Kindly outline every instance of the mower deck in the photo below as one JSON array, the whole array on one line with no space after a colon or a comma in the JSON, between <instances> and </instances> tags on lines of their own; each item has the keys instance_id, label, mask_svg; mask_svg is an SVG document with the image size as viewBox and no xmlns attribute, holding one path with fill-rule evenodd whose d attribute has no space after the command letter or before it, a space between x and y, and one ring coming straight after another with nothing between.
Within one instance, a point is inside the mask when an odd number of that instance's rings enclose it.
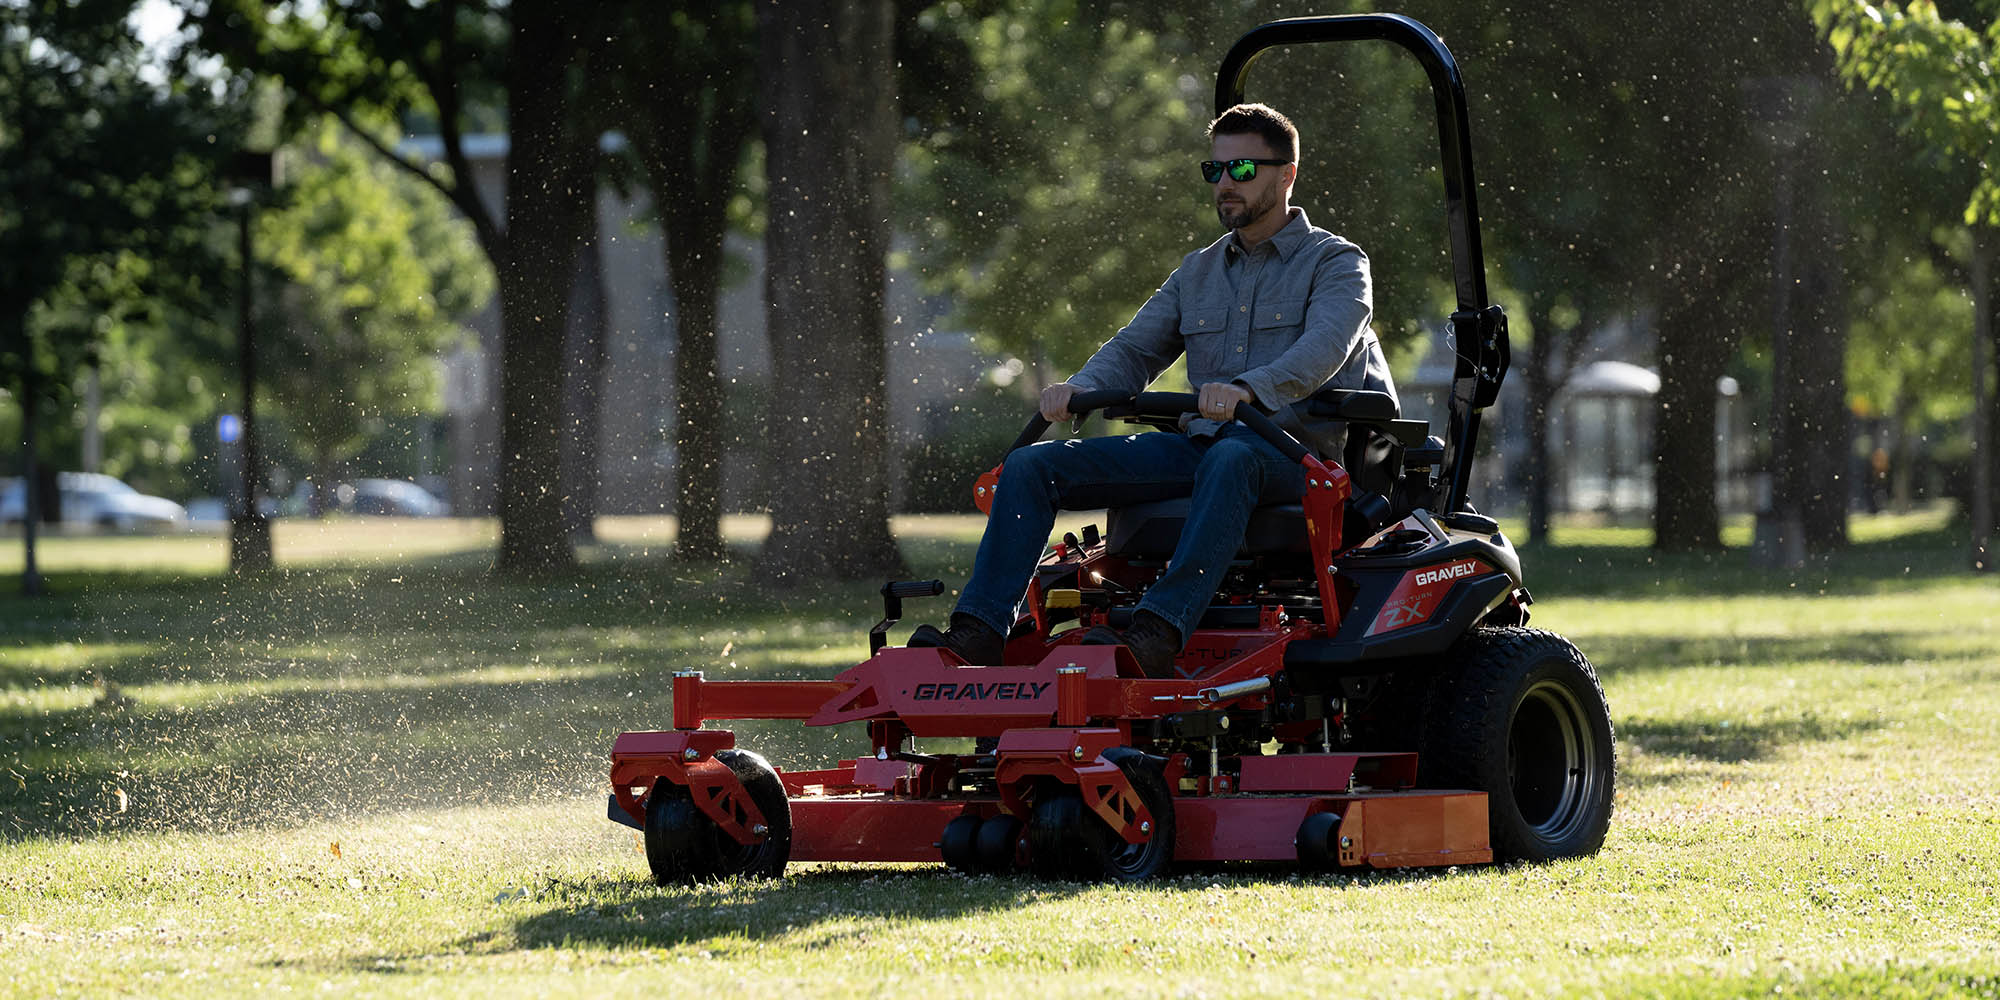
<instances>
[{"instance_id":1,"label":"mower deck","mask_svg":"<svg viewBox=\"0 0 2000 1000\"><path fill-rule=\"evenodd\" d=\"M611 819L643 830L646 798L657 780L683 786L720 832L744 843L763 837L771 826L732 772L714 756L735 746L732 731L699 727L709 718L786 718L819 725L867 721L878 756L840 762L832 768L777 773L787 800L791 861L939 862L947 825L963 817L1027 816L1037 787L1076 787L1089 808L1130 844L1151 839L1150 811L1104 752L1131 742L1131 723L1184 709L1226 732L1228 715L1206 710L1233 697L1241 704L1267 695L1261 690L1227 691L1230 679L1263 659L1252 655L1197 681L1120 677L1121 647L1060 646L1034 666L967 667L942 650L889 648L832 681L706 682L698 673L675 676L675 730L622 733L613 748ZM1483 863L1493 860L1484 792L1415 788L1417 761L1414 753L1297 752L1197 760L1185 751L1166 757L1160 771L1170 791L1175 861L1299 861L1309 867L1354 866L1385 868ZM972 736L999 734L993 753L928 755L901 748L916 737ZM1302 843L1306 820L1320 814L1323 843Z\"/></svg>"}]
</instances>

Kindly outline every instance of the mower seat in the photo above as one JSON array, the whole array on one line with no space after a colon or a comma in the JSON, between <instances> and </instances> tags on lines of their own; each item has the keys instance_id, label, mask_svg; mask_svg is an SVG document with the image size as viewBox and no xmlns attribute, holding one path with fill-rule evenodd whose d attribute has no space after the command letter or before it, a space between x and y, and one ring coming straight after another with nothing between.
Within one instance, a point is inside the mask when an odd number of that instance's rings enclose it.
<instances>
[{"instance_id":1,"label":"mower seat","mask_svg":"<svg viewBox=\"0 0 2000 1000\"><path fill-rule=\"evenodd\" d=\"M1349 473L1355 498L1373 498L1374 506L1363 500L1364 513L1350 503L1344 527L1347 538L1360 539L1393 518L1387 499L1402 471L1403 449L1400 437L1423 428L1422 421L1384 420L1394 434L1358 423L1348 425L1342 465ZM1110 508L1106 515L1107 552L1124 558L1165 559L1173 553L1190 510L1191 498L1183 497ZM1237 559L1309 552L1303 506L1291 503L1264 505L1253 509ZM1394 403L1381 393L1347 393L1361 403L1378 404L1379 413L1394 414ZM1351 418L1359 415L1332 409L1328 411Z\"/></svg>"},{"instance_id":2,"label":"mower seat","mask_svg":"<svg viewBox=\"0 0 2000 1000\"><path fill-rule=\"evenodd\" d=\"M1110 554L1130 559L1166 559L1175 551L1191 507L1191 497L1181 497L1108 509L1106 516L1106 546ZM1304 512L1301 504L1264 505L1253 510L1238 558L1308 551Z\"/></svg>"}]
</instances>

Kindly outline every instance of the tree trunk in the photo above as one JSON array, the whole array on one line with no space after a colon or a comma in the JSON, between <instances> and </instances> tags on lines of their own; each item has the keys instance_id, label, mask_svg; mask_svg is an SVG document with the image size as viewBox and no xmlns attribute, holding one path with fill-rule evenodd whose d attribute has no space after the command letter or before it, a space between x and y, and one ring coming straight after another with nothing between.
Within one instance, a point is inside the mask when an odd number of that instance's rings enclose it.
<instances>
[{"instance_id":1,"label":"tree trunk","mask_svg":"<svg viewBox=\"0 0 2000 1000\"><path fill-rule=\"evenodd\" d=\"M1716 385L1730 352L1719 347L1716 330L1726 329L1727 317L1705 290L1691 290L1671 296L1659 322L1659 344L1661 387L1656 398L1654 548L1667 552L1711 551L1721 549L1716 501Z\"/></svg>"},{"instance_id":2,"label":"tree trunk","mask_svg":"<svg viewBox=\"0 0 2000 1000\"><path fill-rule=\"evenodd\" d=\"M774 476L773 527L760 559L758 577L780 586L813 586L824 580L904 575L906 569L888 524L885 343L883 329L890 180L896 146L891 5L857 0L762 5L758 9L769 206L767 303L778 411L772 415Z\"/></svg>"},{"instance_id":3,"label":"tree trunk","mask_svg":"<svg viewBox=\"0 0 2000 1000\"><path fill-rule=\"evenodd\" d=\"M714 562L727 557L720 527L724 464L732 444L762 452L763 439L751 414L729 414L736 422L724 422L726 401L717 358L717 319L730 201L738 190L745 143L757 125L754 15L747 6L712 4L696 30L668 32L669 52L646 63L644 99L636 101L634 134L664 234L663 261L673 296L675 416L674 510L678 526L674 556L683 561Z\"/></svg>"},{"instance_id":4,"label":"tree trunk","mask_svg":"<svg viewBox=\"0 0 2000 1000\"><path fill-rule=\"evenodd\" d=\"M573 544L593 542L601 480L599 437L609 318L601 249L595 222L596 172L594 168L583 176L583 200L592 207L592 222L577 254L576 282L572 290L574 307L566 338L564 447L562 469L565 533Z\"/></svg>"},{"instance_id":5,"label":"tree trunk","mask_svg":"<svg viewBox=\"0 0 2000 1000\"><path fill-rule=\"evenodd\" d=\"M677 524L676 558L686 561L711 562L723 559L726 553L720 530L724 417L724 397L717 364L716 326L722 226L717 225L708 243L704 233L681 230L681 238L669 238L667 252L675 299L676 520Z\"/></svg>"},{"instance_id":6,"label":"tree trunk","mask_svg":"<svg viewBox=\"0 0 2000 1000\"><path fill-rule=\"evenodd\" d=\"M1792 411L1786 416L1798 426L1788 437L1800 451L1794 474L1802 492L1797 502L1807 551L1822 554L1847 545L1847 519L1853 485L1852 420L1845 389L1846 296L1848 291L1841 266L1840 223L1831 207L1832 199L1825 170L1801 171L1797 216L1802 244L1794 255L1797 293L1790 298L1792 350Z\"/></svg>"},{"instance_id":7,"label":"tree trunk","mask_svg":"<svg viewBox=\"0 0 2000 1000\"><path fill-rule=\"evenodd\" d=\"M238 296L238 368L241 421L240 441L243 508L232 513L229 546L229 568L235 574L255 574L270 570L274 564L270 523L259 508L258 495L263 485L263 471L255 406L258 361L254 301L254 276L255 268L252 239L254 200L241 206L239 220L239 264L241 285Z\"/></svg>"},{"instance_id":8,"label":"tree trunk","mask_svg":"<svg viewBox=\"0 0 2000 1000\"><path fill-rule=\"evenodd\" d=\"M24 567L21 579L22 593L31 597L43 595L44 583L38 568L37 553L39 522L43 515L40 500L40 471L38 467L40 374L36 366L33 343L26 337L25 316L11 311L6 318L7 336L0 339L0 345L17 345L23 365L18 386L20 394L18 398L22 421L23 474L22 478Z\"/></svg>"},{"instance_id":9,"label":"tree trunk","mask_svg":"<svg viewBox=\"0 0 2000 1000\"><path fill-rule=\"evenodd\" d=\"M574 565L574 553L564 529L560 482L563 346L578 244L591 214L579 195L585 165L566 155L575 148L569 134L569 68L576 46L563 22L561 5L550 0L518 0L512 6L512 47L508 70L510 147L507 155L506 252L498 262L502 320L502 422L499 503L501 538L496 568L501 573L531 575L566 569Z\"/></svg>"},{"instance_id":10,"label":"tree trunk","mask_svg":"<svg viewBox=\"0 0 2000 1000\"><path fill-rule=\"evenodd\" d=\"M1984 225L1975 227L1972 275L1975 313L1973 355L1973 492L1969 514L1971 542L1970 563L1976 571L1993 571L1994 485L2000 470L2000 407L1995 405L1994 393L2000 391L2000 315L2000 268L1995 268L1994 254L2000 250L2000 231ZM1996 375L1991 391L1987 385L1989 365Z\"/></svg>"},{"instance_id":11,"label":"tree trunk","mask_svg":"<svg viewBox=\"0 0 2000 1000\"><path fill-rule=\"evenodd\" d=\"M1536 296L1530 303L1530 322L1534 332L1527 346L1526 371L1527 446L1526 463L1526 483L1528 515L1527 543L1552 544L1552 478L1554 474L1550 436L1550 422L1556 389L1552 371L1554 330L1546 303Z\"/></svg>"}]
</instances>

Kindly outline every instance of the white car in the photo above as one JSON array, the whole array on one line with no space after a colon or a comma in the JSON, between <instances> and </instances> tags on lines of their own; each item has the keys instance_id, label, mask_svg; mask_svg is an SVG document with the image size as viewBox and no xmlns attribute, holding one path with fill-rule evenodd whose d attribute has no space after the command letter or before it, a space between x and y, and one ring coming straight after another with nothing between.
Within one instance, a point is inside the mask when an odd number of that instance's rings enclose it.
<instances>
[{"instance_id":1,"label":"white car","mask_svg":"<svg viewBox=\"0 0 2000 1000\"><path fill-rule=\"evenodd\" d=\"M90 527L126 533L139 531L184 530L189 526L188 512L179 504L163 498L142 494L115 477L98 473L60 472L57 476L62 521L65 526ZM12 480L0 494L0 525L19 526L25 517L25 494L19 480Z\"/></svg>"},{"instance_id":2,"label":"white car","mask_svg":"<svg viewBox=\"0 0 2000 1000\"><path fill-rule=\"evenodd\" d=\"M441 517L450 515L450 506L414 482L403 480L370 478L337 487L336 494L342 508L358 514L412 517Z\"/></svg>"}]
</instances>

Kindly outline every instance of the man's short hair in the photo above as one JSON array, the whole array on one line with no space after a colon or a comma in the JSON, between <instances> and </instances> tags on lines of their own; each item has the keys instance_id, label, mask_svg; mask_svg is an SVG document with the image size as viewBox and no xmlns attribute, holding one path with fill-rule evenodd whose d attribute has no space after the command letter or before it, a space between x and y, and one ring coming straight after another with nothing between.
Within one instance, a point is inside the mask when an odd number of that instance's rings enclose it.
<instances>
[{"instance_id":1,"label":"man's short hair","mask_svg":"<svg viewBox=\"0 0 2000 1000\"><path fill-rule=\"evenodd\" d=\"M1231 107L1209 124L1207 132L1210 139L1221 134L1255 134L1264 139L1273 151L1293 162L1299 159L1299 141L1297 129L1285 115L1263 103L1246 103Z\"/></svg>"}]
</instances>

